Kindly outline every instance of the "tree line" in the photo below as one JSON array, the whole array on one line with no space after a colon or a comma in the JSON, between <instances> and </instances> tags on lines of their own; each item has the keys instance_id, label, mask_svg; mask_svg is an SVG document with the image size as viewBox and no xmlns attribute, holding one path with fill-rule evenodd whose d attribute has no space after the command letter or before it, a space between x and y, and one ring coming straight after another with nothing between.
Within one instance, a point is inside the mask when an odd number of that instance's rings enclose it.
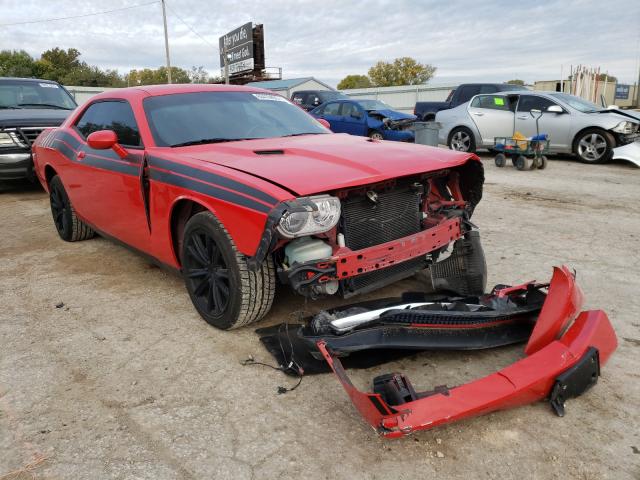
<instances>
[{"instance_id":1,"label":"tree line","mask_svg":"<svg viewBox=\"0 0 640 480\"><path fill-rule=\"evenodd\" d=\"M339 90L346 89L408 85L418 85L427 83L435 74L437 68L429 64L422 64L410 57L400 57L391 62L379 61L368 70L368 75L364 75L356 74L348 75L340 81L337 87Z\"/></svg>"},{"instance_id":2,"label":"tree line","mask_svg":"<svg viewBox=\"0 0 640 480\"><path fill-rule=\"evenodd\" d=\"M148 68L134 69L123 75L114 69L102 69L96 66L88 64L80 59L81 55L80 51L74 48L64 49L55 47L44 52L36 59L24 50L0 50L0 77L15 77L38 78L56 81L63 85L105 87L120 87L157 84L167 83L167 68L163 66L155 69ZM216 77L211 77L202 66L193 67L189 71L179 67L171 67L172 83L217 83L221 80Z\"/></svg>"}]
</instances>

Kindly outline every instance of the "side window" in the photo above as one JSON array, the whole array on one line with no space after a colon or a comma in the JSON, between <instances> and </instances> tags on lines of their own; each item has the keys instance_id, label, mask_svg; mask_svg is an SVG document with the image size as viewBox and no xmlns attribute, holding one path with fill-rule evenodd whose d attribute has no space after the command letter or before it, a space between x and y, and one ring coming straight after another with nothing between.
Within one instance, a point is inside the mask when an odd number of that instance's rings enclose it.
<instances>
[{"instance_id":1,"label":"side window","mask_svg":"<svg viewBox=\"0 0 640 480\"><path fill-rule=\"evenodd\" d=\"M337 116L341 114L339 112L341 103L339 102L335 102L331 103L328 103L324 108L323 113L324 115L328 115Z\"/></svg>"},{"instance_id":2,"label":"side window","mask_svg":"<svg viewBox=\"0 0 640 480\"><path fill-rule=\"evenodd\" d=\"M500 110L509 111L509 100L503 96L489 95L479 95L472 100L471 107L478 108L490 109L495 110Z\"/></svg>"},{"instance_id":3,"label":"side window","mask_svg":"<svg viewBox=\"0 0 640 480\"><path fill-rule=\"evenodd\" d=\"M517 107L517 112L529 112L534 109L544 112L550 107L557 104L546 98L537 96L529 95L521 95Z\"/></svg>"},{"instance_id":4,"label":"side window","mask_svg":"<svg viewBox=\"0 0 640 480\"><path fill-rule=\"evenodd\" d=\"M460 104L464 103L470 100L474 96L480 93L480 85L466 85L461 87L460 86L459 101Z\"/></svg>"},{"instance_id":5,"label":"side window","mask_svg":"<svg viewBox=\"0 0 640 480\"><path fill-rule=\"evenodd\" d=\"M118 142L124 146L134 147L138 147L142 146L139 130L132 110L128 102L124 101L98 101L88 107L76 124L76 128L85 138L90 134L96 131L103 130L113 130L116 134L118 138Z\"/></svg>"},{"instance_id":6,"label":"side window","mask_svg":"<svg viewBox=\"0 0 640 480\"><path fill-rule=\"evenodd\" d=\"M344 102L342 105L341 115L344 116L349 116L353 115L356 118L360 118L362 117L362 113L358 106L356 104L348 102Z\"/></svg>"}]
</instances>

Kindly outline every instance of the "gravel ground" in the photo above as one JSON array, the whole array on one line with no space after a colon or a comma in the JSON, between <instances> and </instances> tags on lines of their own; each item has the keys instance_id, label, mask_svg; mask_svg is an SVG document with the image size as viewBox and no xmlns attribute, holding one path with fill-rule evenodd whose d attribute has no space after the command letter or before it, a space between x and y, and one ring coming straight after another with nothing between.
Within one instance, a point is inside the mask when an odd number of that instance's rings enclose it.
<instances>
[{"instance_id":1,"label":"gravel ground","mask_svg":"<svg viewBox=\"0 0 640 480\"><path fill-rule=\"evenodd\" d=\"M604 308L619 334L619 346L596 388L568 403L567 417L557 418L545 402L465 421L397 440L381 440L361 419L332 375L307 376L298 389L285 395L276 394L277 385L292 385L294 380L270 369L239 365L249 355L272 362L251 328L224 333L205 325L192 307L180 278L150 265L145 259L101 238L73 244L59 240L53 226L46 196L40 189L22 184L0 184L0 420L0 478L76 479L311 478L465 478L544 478L615 479L640 478L640 262L637 245L640 238L640 170L624 164L586 166L566 160L552 161L547 171L519 172L511 167L498 170L486 156L486 193L473 219L480 227L489 264L489 284L549 279L552 266L566 263L575 268L586 295L586 308ZM394 370L404 371L419 388L465 382L514 362L522 353L522 346L477 353L425 353L375 368L350 372L355 383L364 389L375 375ZM274 308L261 325L280 323L305 305L300 298L279 290ZM395 285L368 297L384 296L419 287L417 279ZM306 306L313 312L337 302L319 301Z\"/></svg>"}]
</instances>

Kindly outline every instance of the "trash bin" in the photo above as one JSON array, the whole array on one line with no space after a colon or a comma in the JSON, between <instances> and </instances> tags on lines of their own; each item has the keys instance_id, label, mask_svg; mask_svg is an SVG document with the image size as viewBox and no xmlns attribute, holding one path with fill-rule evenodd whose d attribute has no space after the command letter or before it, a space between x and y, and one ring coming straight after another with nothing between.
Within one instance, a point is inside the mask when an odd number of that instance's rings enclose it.
<instances>
[{"instance_id":1,"label":"trash bin","mask_svg":"<svg viewBox=\"0 0 640 480\"><path fill-rule=\"evenodd\" d=\"M415 134L415 143L424 145L433 146L438 146L438 134L439 130L442 126L441 123L432 121L430 122L414 122L413 127Z\"/></svg>"}]
</instances>

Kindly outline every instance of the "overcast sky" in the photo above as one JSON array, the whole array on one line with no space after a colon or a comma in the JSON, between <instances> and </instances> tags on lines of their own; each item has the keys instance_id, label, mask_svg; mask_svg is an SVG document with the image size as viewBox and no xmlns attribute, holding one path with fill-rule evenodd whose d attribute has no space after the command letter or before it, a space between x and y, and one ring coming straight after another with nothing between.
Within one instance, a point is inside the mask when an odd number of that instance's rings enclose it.
<instances>
[{"instance_id":1,"label":"overcast sky","mask_svg":"<svg viewBox=\"0 0 640 480\"><path fill-rule=\"evenodd\" d=\"M267 66L283 68L285 78L312 76L334 85L347 74L364 74L377 61L409 56L438 68L433 84L467 81L505 81L516 77L528 81L559 78L562 64L566 76L570 66L580 64L599 67L627 83L637 82L640 53L640 0L599 1L595 0L483 1L375 0L363 1L335 0L307 1L261 0L245 1L166 0L172 65L188 68L201 65L214 74L219 74L218 37L249 21L264 24ZM124 73L132 68L157 67L165 63L161 8L158 2L128 10L84 18L14 26L0 25L0 49L23 49L35 56L52 47L77 48L86 62L105 68L115 68ZM95 0L88 2L73 0L0 0L0 24L4 24L76 15L147 3L152 0ZM204 38L198 38L183 21Z\"/></svg>"}]
</instances>

